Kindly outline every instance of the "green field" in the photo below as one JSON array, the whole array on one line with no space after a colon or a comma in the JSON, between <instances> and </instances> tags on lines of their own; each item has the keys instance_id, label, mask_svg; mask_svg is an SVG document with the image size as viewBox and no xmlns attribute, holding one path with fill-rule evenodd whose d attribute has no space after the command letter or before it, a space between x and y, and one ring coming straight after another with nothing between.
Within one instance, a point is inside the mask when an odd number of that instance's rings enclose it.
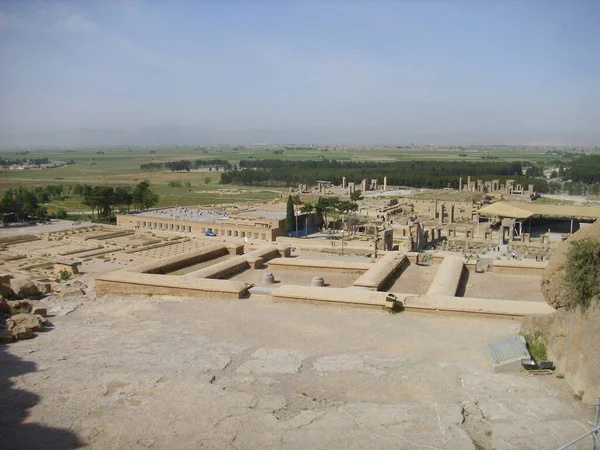
<instances>
[{"instance_id":1,"label":"green field","mask_svg":"<svg viewBox=\"0 0 600 450\"><path fill-rule=\"evenodd\" d=\"M376 161L431 160L493 161L528 160L532 162L545 163L555 162L564 158L554 155L547 155L545 149L494 147L460 149L408 148L383 147L379 148L317 148L287 149L280 147L224 147L210 148L188 147L146 147L142 148L95 148L72 150L30 150L27 155L17 154L13 151L0 151L0 156L11 159L45 157L51 160L75 161L76 164L54 169L11 170L0 173L0 193L8 188L20 186L31 187L53 184L134 185L145 179L149 180L153 189L160 195L160 206L229 203L240 203L254 201L267 201L280 197L280 191L271 189L241 188L236 192L237 187L220 185L220 174L214 171L192 172L182 172L158 171L144 172L140 170L140 164L185 159L225 159L234 164L243 159L315 160L324 158L342 161ZM70 211L78 211L86 209L77 198L70 198L63 201L57 201L47 205L50 212L62 207ZM173 180L191 183L191 187L175 188L167 184ZM279 150L284 150L282 154L272 153Z\"/></svg>"}]
</instances>

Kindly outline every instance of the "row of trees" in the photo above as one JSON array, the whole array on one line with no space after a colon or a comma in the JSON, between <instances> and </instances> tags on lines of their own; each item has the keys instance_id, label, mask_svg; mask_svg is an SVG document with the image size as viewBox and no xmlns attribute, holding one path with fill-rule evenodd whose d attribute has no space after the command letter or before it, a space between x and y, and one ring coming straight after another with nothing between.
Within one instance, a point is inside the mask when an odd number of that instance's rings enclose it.
<instances>
[{"instance_id":1,"label":"row of trees","mask_svg":"<svg viewBox=\"0 0 600 450\"><path fill-rule=\"evenodd\" d=\"M523 167L529 167L531 163L518 161L502 162L480 162L448 161L443 164L433 160L419 160L388 162L364 161L340 161L331 159L309 160L296 160L262 159L252 160L240 160L239 169L256 169L272 171L284 170L292 168L301 169L342 169L346 170L363 169L370 169L398 171L412 170L440 175L450 175L457 176L467 172L472 175L503 175L510 176L523 174Z\"/></svg>"},{"instance_id":2,"label":"row of trees","mask_svg":"<svg viewBox=\"0 0 600 450\"><path fill-rule=\"evenodd\" d=\"M159 195L150 189L150 183L146 180L141 182L134 187L128 186L108 187L110 186L97 186L81 185L81 189L83 198L83 204L92 208L92 220L96 220L100 222L109 222L115 211L129 212L133 209L137 211L145 210L153 207L159 202Z\"/></svg>"},{"instance_id":3,"label":"row of trees","mask_svg":"<svg viewBox=\"0 0 600 450\"><path fill-rule=\"evenodd\" d=\"M0 201L0 211L5 222L10 221L24 222L33 220L46 221L48 217L47 209L43 204L53 200L61 199L62 200L72 196L82 197L81 203L91 208L92 214L92 219L101 222L109 222L116 211L129 212L133 209L139 211L151 208L157 204L159 200L158 194L151 190L149 181L143 181L135 186L120 186L116 187L104 186L93 186L85 184L79 184L72 186L52 185L30 189L22 187L6 190ZM67 213L63 210L59 210L59 218L65 218Z\"/></svg>"},{"instance_id":4,"label":"row of trees","mask_svg":"<svg viewBox=\"0 0 600 450\"><path fill-rule=\"evenodd\" d=\"M29 158L31 159L24 158L8 159L0 156L0 166L21 165L27 164L34 165L38 166L42 164L47 164L51 161L46 157L42 158Z\"/></svg>"},{"instance_id":5,"label":"row of trees","mask_svg":"<svg viewBox=\"0 0 600 450\"><path fill-rule=\"evenodd\" d=\"M390 185L409 186L419 188L458 188L460 177L472 176L483 180L499 179L503 181L514 178L518 184L533 184L537 192L547 192L547 181L542 178L532 178L542 173L539 167L517 161L509 162L472 162L450 161L442 163L438 161L366 162L325 160L317 161L289 161L288 160L241 160L239 170L229 171L221 175L221 183L256 186L272 186L279 187L294 186L301 183L315 184L317 180L326 180L338 185L343 175L350 180L381 179L386 176ZM530 176L523 175L528 172Z\"/></svg>"},{"instance_id":6,"label":"row of trees","mask_svg":"<svg viewBox=\"0 0 600 450\"><path fill-rule=\"evenodd\" d=\"M142 171L161 170L167 169L173 171L189 171L205 167L214 168L217 170L231 170L232 168L231 164L226 160L222 159L196 159L195 161L189 160L184 160L160 162L154 162L143 164L139 167Z\"/></svg>"},{"instance_id":7,"label":"row of trees","mask_svg":"<svg viewBox=\"0 0 600 450\"><path fill-rule=\"evenodd\" d=\"M298 212L309 214L314 212L315 216L314 223L315 229L319 230L324 227L328 227L330 217L336 215L343 218L351 230L356 221L356 211L358 211L358 205L356 201L362 198L360 191L356 191L350 200L341 200L337 197L320 197L316 203L306 202L302 202L299 196L289 196L287 203L285 228L288 233L302 230L301 227L308 228L308 215L305 224L298 224Z\"/></svg>"},{"instance_id":8,"label":"row of trees","mask_svg":"<svg viewBox=\"0 0 600 450\"><path fill-rule=\"evenodd\" d=\"M554 194L582 195L585 196L600 196L600 181L592 184L588 184L580 182L569 182L551 181L548 185L548 189L547 193Z\"/></svg>"},{"instance_id":9,"label":"row of trees","mask_svg":"<svg viewBox=\"0 0 600 450\"><path fill-rule=\"evenodd\" d=\"M0 201L0 210L3 222L15 221L18 222L23 222L31 220L46 221L48 217L47 209L41 205L35 192L22 187L12 188L5 191Z\"/></svg>"},{"instance_id":10,"label":"row of trees","mask_svg":"<svg viewBox=\"0 0 600 450\"><path fill-rule=\"evenodd\" d=\"M588 184L596 183L600 183L600 155L585 155L573 160L565 175L568 179L574 182L580 182Z\"/></svg>"}]
</instances>

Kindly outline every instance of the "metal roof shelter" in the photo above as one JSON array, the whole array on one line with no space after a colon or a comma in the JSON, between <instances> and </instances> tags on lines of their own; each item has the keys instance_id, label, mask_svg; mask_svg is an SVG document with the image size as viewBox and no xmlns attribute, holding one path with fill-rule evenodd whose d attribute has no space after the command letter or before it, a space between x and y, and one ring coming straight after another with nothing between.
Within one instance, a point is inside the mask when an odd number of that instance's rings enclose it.
<instances>
[{"instance_id":1,"label":"metal roof shelter","mask_svg":"<svg viewBox=\"0 0 600 450\"><path fill-rule=\"evenodd\" d=\"M479 209L478 211L479 215L495 216L519 219L526 219L535 215L542 216L552 216L574 218L579 218L596 219L600 218L600 207L573 206L553 205L529 203L518 203L500 201Z\"/></svg>"},{"instance_id":2,"label":"metal roof shelter","mask_svg":"<svg viewBox=\"0 0 600 450\"><path fill-rule=\"evenodd\" d=\"M525 360L532 359L527 347L525 339L521 336L514 336L503 341L493 343L488 345L488 351L494 372L517 371L522 370L522 361Z\"/></svg>"}]
</instances>

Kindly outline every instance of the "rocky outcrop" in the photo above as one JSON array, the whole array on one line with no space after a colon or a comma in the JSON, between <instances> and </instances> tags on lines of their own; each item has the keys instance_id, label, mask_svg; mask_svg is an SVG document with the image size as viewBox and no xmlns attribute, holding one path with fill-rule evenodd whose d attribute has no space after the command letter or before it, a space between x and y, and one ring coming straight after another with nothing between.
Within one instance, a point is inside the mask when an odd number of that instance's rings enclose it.
<instances>
[{"instance_id":1,"label":"rocky outcrop","mask_svg":"<svg viewBox=\"0 0 600 450\"><path fill-rule=\"evenodd\" d=\"M14 315L6 321L7 328L11 333L14 339L27 339L33 337L34 332L41 330L44 325L45 319L38 315L26 313L22 313Z\"/></svg>"},{"instance_id":2,"label":"rocky outcrop","mask_svg":"<svg viewBox=\"0 0 600 450\"><path fill-rule=\"evenodd\" d=\"M566 241L561 244L552 254L545 271L542 282L542 291L547 302L552 306L557 309L565 307L564 298L565 300L565 281L564 276L567 259L567 255L572 242L576 241L589 239L600 242L600 221L596 221L595 223L581 229Z\"/></svg>"},{"instance_id":3,"label":"rocky outcrop","mask_svg":"<svg viewBox=\"0 0 600 450\"><path fill-rule=\"evenodd\" d=\"M11 312L11 308L9 304L4 298L0 298L0 314L10 314Z\"/></svg>"},{"instance_id":4,"label":"rocky outcrop","mask_svg":"<svg viewBox=\"0 0 600 450\"><path fill-rule=\"evenodd\" d=\"M3 298L8 299L13 297L13 293L11 288L9 284L6 284L0 283L0 294Z\"/></svg>"},{"instance_id":5,"label":"rocky outcrop","mask_svg":"<svg viewBox=\"0 0 600 450\"><path fill-rule=\"evenodd\" d=\"M36 285L32 281L25 277L16 277L10 280L10 286L13 292L17 297L22 298L40 298L40 293Z\"/></svg>"},{"instance_id":6,"label":"rocky outcrop","mask_svg":"<svg viewBox=\"0 0 600 450\"><path fill-rule=\"evenodd\" d=\"M600 302L594 302L585 310L580 307L570 310L565 307L565 269L568 252L572 242L587 239L600 241L600 220L592 225L582 229L565 242L561 244L553 254L545 271L542 283L542 291L547 302L558 310L555 314L547 316L525 316L521 329L521 334L540 338L546 345L549 359L555 362L557 373L562 373L576 394L586 403L595 403L600 395Z\"/></svg>"},{"instance_id":7,"label":"rocky outcrop","mask_svg":"<svg viewBox=\"0 0 600 450\"><path fill-rule=\"evenodd\" d=\"M7 302L9 306L9 313L14 314L25 313L29 313L32 309L32 305L28 301L22 300L12 300L14 301L9 301Z\"/></svg>"}]
</instances>

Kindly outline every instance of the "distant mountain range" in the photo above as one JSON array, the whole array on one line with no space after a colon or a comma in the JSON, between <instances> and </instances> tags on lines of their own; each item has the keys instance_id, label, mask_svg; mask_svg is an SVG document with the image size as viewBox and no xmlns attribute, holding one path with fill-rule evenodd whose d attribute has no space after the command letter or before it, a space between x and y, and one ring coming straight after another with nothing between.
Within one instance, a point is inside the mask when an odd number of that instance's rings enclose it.
<instances>
[{"instance_id":1,"label":"distant mountain range","mask_svg":"<svg viewBox=\"0 0 600 450\"><path fill-rule=\"evenodd\" d=\"M271 129L233 129L229 130L177 125L165 125L131 130L117 129L86 129L17 133L0 133L0 148L27 147L132 146L155 145L159 146L174 145L210 145L225 144L238 145L262 143L268 144L287 143L320 144L393 144L398 143L435 144L465 144L546 145L600 146L600 131L596 133L575 133L520 131L516 132L446 133L413 133L402 130L378 129L368 130L321 127L300 128L293 130Z\"/></svg>"}]
</instances>

